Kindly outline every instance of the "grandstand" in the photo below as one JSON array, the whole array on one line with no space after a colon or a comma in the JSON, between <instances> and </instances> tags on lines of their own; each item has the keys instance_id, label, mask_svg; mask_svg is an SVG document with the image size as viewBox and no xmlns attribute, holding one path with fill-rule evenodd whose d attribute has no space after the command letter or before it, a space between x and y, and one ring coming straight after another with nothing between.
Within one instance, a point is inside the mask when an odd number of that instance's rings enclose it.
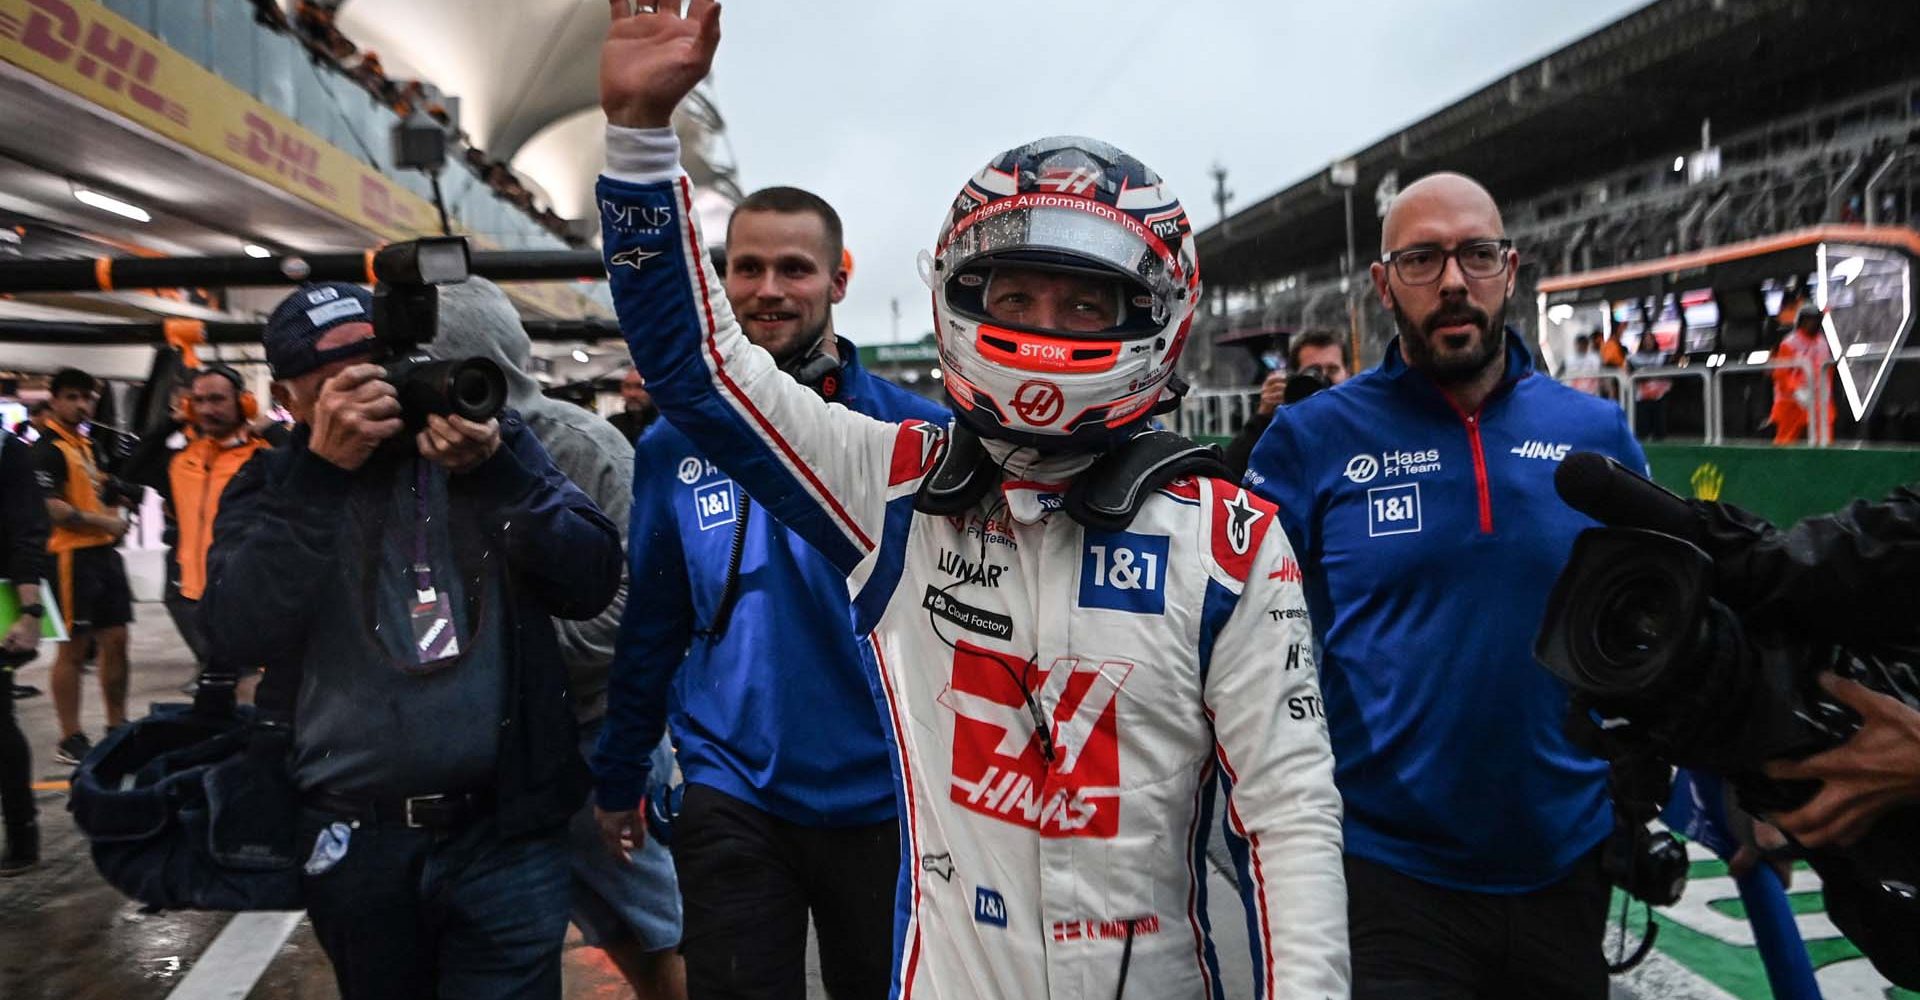
<instances>
[{"instance_id":1,"label":"grandstand","mask_svg":"<svg viewBox=\"0 0 1920 1000\"><path fill-rule=\"evenodd\" d=\"M1849 0L1658 0L1353 153L1356 333L1363 361L1373 361L1393 331L1372 302L1364 268L1379 246L1379 207L1401 185L1435 170L1458 170L1482 180L1500 200L1524 261L1509 322L1533 335L1535 288L1540 279L1728 244L1823 222L1914 226L1920 206L1920 69L1912 57L1920 31L1920 4ZM1349 327L1340 265L1347 245L1344 191L1323 171L1248 205L1197 236L1212 303L1187 357L1188 377L1202 387L1243 387L1256 379L1253 355L1229 345L1261 334L1312 326Z\"/></svg>"}]
</instances>

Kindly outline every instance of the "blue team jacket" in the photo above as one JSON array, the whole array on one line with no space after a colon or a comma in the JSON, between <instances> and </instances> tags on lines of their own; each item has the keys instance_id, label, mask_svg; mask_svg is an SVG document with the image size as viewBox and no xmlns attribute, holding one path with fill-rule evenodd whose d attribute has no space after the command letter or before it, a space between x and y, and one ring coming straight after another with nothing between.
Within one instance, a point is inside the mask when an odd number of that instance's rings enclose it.
<instances>
[{"instance_id":1,"label":"blue team jacket","mask_svg":"<svg viewBox=\"0 0 1920 1000\"><path fill-rule=\"evenodd\" d=\"M594 755L597 802L608 810L631 809L643 795L649 773L648 755L669 719L684 779L722 791L790 822L809 827L883 822L897 814L888 747L882 728L870 642L852 631L846 575L762 507L750 506L737 598L726 630L717 642L707 636L724 586L735 527L745 494L664 420L643 434L636 450L630 536L631 585L610 679L607 720ZM951 417L948 409L869 374L859 365L856 348L842 337L840 384L834 400L882 421L916 418L944 426Z\"/></svg>"},{"instance_id":2,"label":"blue team jacket","mask_svg":"<svg viewBox=\"0 0 1920 1000\"><path fill-rule=\"evenodd\" d=\"M1562 732L1566 689L1534 661L1530 651L1552 586L1578 533L1595 523L1559 501L1551 480L1568 451L1594 450L1643 471L1646 461L1618 406L1538 376L1521 336L1508 332L1508 375L1476 414L1461 413L1430 379L1404 364L1396 338L1381 365L1334 389L1280 409L1251 456L1246 482L1280 507L1280 518L1302 559L1315 634L1322 646L1321 678L1350 853L1428 882L1483 892L1523 892L1559 880L1611 830L1603 763L1573 748Z\"/></svg>"}]
</instances>

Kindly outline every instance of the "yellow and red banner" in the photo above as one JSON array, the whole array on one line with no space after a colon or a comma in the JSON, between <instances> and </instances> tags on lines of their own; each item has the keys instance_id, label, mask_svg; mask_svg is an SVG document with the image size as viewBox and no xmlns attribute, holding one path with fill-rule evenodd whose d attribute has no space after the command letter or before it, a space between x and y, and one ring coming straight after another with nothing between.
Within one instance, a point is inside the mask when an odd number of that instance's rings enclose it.
<instances>
[{"instance_id":1,"label":"yellow and red banner","mask_svg":"<svg viewBox=\"0 0 1920 1000\"><path fill-rule=\"evenodd\" d=\"M432 204L201 66L94 0L0 0L0 59L179 144L243 172L389 241L437 232L437 214ZM569 289L526 286L513 289L516 298L537 309L560 316L602 311Z\"/></svg>"}]
</instances>

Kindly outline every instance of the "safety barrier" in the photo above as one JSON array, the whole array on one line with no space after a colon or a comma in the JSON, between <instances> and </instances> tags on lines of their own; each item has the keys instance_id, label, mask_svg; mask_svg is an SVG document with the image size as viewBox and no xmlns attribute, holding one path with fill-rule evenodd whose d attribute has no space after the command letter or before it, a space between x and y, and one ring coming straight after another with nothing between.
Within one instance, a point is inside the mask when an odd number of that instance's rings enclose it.
<instances>
[{"instance_id":1,"label":"safety barrier","mask_svg":"<svg viewBox=\"0 0 1920 1000\"><path fill-rule=\"evenodd\" d=\"M1557 380L1570 385L1582 382L1609 382L1618 387L1617 400L1626 411L1630 426L1640 433L1638 408L1626 404L1637 399L1639 386L1651 380L1697 379L1702 383L1698 400L1701 410L1699 441L1712 446L1751 438L1728 438L1726 416L1730 382L1781 369L1797 369L1813 385L1814 413L1824 412L1838 403L1834 376L1840 359L1830 359L1818 364L1819 378L1811 377L1816 369L1812 358L1770 358L1752 364L1743 359L1728 358L1725 364L1651 367L1624 371L1609 368L1596 372L1562 374ZM1806 443L1817 448L1835 445L1832 428L1825 420L1811 420ZM1892 354L1893 364L1920 361L1920 350L1908 349ZM1847 360L1857 363L1886 357L1884 353L1862 352Z\"/></svg>"}]
</instances>

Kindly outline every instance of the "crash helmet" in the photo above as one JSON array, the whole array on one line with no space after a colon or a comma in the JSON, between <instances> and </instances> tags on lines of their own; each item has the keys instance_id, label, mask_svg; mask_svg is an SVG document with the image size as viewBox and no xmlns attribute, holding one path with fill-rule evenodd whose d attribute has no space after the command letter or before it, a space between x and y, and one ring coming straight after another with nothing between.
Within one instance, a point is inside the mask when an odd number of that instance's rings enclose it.
<instances>
[{"instance_id":1,"label":"crash helmet","mask_svg":"<svg viewBox=\"0 0 1920 1000\"><path fill-rule=\"evenodd\" d=\"M998 155L963 185L940 229L934 250L922 256L922 272L932 291L941 374L956 417L982 436L1049 450L1100 450L1143 429L1151 416L1178 402L1174 368L1190 330L1201 289L1190 225L1183 207L1153 171L1113 145L1083 137L1062 136L1039 139ZM1009 310L1008 304L1030 301L1020 289L1037 281L1075 290L1070 323L1036 311Z\"/></svg>"}]
</instances>

